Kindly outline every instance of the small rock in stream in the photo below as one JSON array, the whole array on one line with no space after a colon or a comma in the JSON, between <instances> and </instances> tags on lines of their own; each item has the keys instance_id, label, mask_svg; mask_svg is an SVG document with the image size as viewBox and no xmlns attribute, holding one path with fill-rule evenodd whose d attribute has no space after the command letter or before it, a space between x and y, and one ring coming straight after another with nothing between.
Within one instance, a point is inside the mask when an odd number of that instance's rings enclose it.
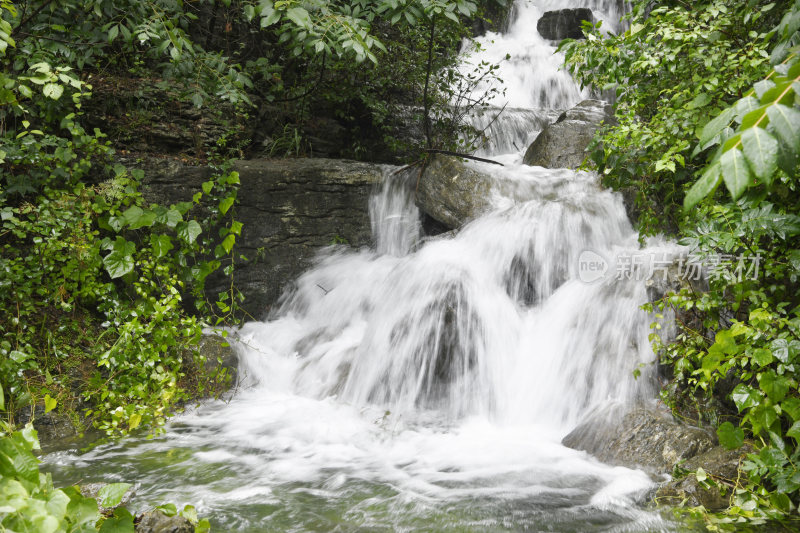
<instances>
[{"instance_id":1,"label":"small rock in stream","mask_svg":"<svg viewBox=\"0 0 800 533\"><path fill-rule=\"evenodd\" d=\"M179 515L169 516L157 510L152 510L144 513L138 517L135 529L136 533L193 533L195 529L193 524L187 519Z\"/></svg>"}]
</instances>

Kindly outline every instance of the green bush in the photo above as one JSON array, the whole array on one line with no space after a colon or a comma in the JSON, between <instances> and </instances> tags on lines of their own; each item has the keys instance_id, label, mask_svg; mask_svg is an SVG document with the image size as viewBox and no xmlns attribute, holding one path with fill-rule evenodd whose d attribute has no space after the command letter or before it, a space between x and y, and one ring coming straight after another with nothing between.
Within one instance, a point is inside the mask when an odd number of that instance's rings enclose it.
<instances>
[{"instance_id":1,"label":"green bush","mask_svg":"<svg viewBox=\"0 0 800 533\"><path fill-rule=\"evenodd\" d=\"M628 31L604 40L595 29L587 26L588 41L563 43L569 67L586 83L617 91L616 124L598 133L591 159L603 174L604 183L618 189L637 189L636 206L642 211L638 223L643 234L669 229L701 260L714 267L705 293L687 287L647 307L655 312L676 311L678 331L673 339L650 335L662 361L671 369L672 379L661 395L677 414L716 425L720 444L735 450L748 441L757 451L747 457L738 480L715 480L732 495L725 515L709 515L699 511L710 530L734 530L745 522L756 524L768 520L795 521L800 500L800 266L800 206L797 202L800 144L800 3L739 2L712 0L686 6L681 2L659 2L648 12L648 2L636 3Z\"/></svg>"},{"instance_id":2,"label":"green bush","mask_svg":"<svg viewBox=\"0 0 800 533\"><path fill-rule=\"evenodd\" d=\"M0 527L3 531L23 533L71 533L75 532L134 533L134 516L124 507L120 507L121 500L132 485L126 483L116 483L102 486L96 498L84 497L77 486L60 489L54 487L50 473L40 473L34 451L39 449L37 433L29 423L22 431L0 432ZM197 512L188 504L180 514L195 524L195 532L200 533L211 531L207 519L198 520ZM158 508L167 514L178 514L174 505L170 504Z\"/></svg>"}]
</instances>

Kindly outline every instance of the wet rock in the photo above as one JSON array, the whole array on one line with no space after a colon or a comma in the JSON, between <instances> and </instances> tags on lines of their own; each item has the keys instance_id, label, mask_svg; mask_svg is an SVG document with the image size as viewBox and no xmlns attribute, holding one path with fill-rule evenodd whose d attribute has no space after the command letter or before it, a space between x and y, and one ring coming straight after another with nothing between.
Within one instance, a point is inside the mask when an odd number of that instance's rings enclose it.
<instances>
[{"instance_id":1,"label":"wet rock","mask_svg":"<svg viewBox=\"0 0 800 533\"><path fill-rule=\"evenodd\" d=\"M466 166L459 158L439 154L435 154L431 158L419 180L417 191L416 203L423 212L448 228L457 228L478 216L490 207L489 193L492 187L492 177Z\"/></svg>"},{"instance_id":2,"label":"wet rock","mask_svg":"<svg viewBox=\"0 0 800 533\"><path fill-rule=\"evenodd\" d=\"M482 16L476 16L472 21L472 31L474 37L479 37L484 35L488 32L501 32L507 29L508 25L509 16L513 3L508 1L504 6L497 2L491 2L484 6Z\"/></svg>"},{"instance_id":3,"label":"wet rock","mask_svg":"<svg viewBox=\"0 0 800 533\"><path fill-rule=\"evenodd\" d=\"M601 122L610 123L613 119L612 107L602 100L585 100L561 114L555 122L544 129L528 148L522 161L528 165L550 168L576 168L581 165L586 155L586 150Z\"/></svg>"},{"instance_id":4,"label":"wet rock","mask_svg":"<svg viewBox=\"0 0 800 533\"><path fill-rule=\"evenodd\" d=\"M80 438L85 421L80 418L81 412L79 411L75 420L64 414L55 411L45 412L44 405L36 405L33 409L29 406L21 408L16 414L15 422L18 427L22 427L31 421L36 432L42 449L49 452L58 449L63 445Z\"/></svg>"},{"instance_id":5,"label":"wet rock","mask_svg":"<svg viewBox=\"0 0 800 533\"><path fill-rule=\"evenodd\" d=\"M654 273L646 282L648 298L650 302L656 302L673 293L678 293L683 289L689 289L696 293L702 293L708 291L708 281L705 272L699 269L699 265L690 266L688 256L684 255L674 259L671 264L664 269ZM667 310L673 312L675 321L685 327L702 332L705 328L703 324L703 314L694 309L686 309L675 306L668 306Z\"/></svg>"},{"instance_id":6,"label":"wet rock","mask_svg":"<svg viewBox=\"0 0 800 533\"><path fill-rule=\"evenodd\" d=\"M562 444L571 448L586 451L606 463L640 468L655 474L670 474L677 463L701 454L715 446L715 436L708 430L679 423L674 420L669 413L650 407L639 407L625 413L619 410L598 413L590 417L576 428L562 440Z\"/></svg>"},{"instance_id":7,"label":"wet rock","mask_svg":"<svg viewBox=\"0 0 800 533\"><path fill-rule=\"evenodd\" d=\"M560 40L568 38L575 39L583 39L584 37L581 26L583 21L594 22L594 17L591 10L587 8L577 8L573 9L564 9L545 12L537 23L537 30L545 39L556 40Z\"/></svg>"},{"instance_id":8,"label":"wet rock","mask_svg":"<svg viewBox=\"0 0 800 533\"><path fill-rule=\"evenodd\" d=\"M691 458L677 466L688 473L661 486L656 493L655 500L657 504L673 506L682 505L690 507L702 506L711 511L718 511L728 507L730 499L730 484L734 484L739 476L739 468L746 455L753 452L752 448L747 446L734 450L729 450L721 446L717 446L704 453ZM713 480L713 483L699 482L695 473L700 467L704 470L708 479ZM725 492L719 488L725 487Z\"/></svg>"},{"instance_id":9,"label":"wet rock","mask_svg":"<svg viewBox=\"0 0 800 533\"><path fill-rule=\"evenodd\" d=\"M249 260L237 260L233 282L245 296L244 310L257 319L262 318L290 282L309 267L313 258L321 248L342 240L355 247L371 244L371 228L368 207L369 197L373 189L381 181L384 166L344 160L298 158L279 160L256 159L234 162L233 169L239 172L241 184L236 205L236 219L244 224L236 249ZM145 169L144 195L146 200L166 204L191 200L193 194L201 189L201 184L215 174L209 166L191 166L177 159L151 158L120 160L131 167ZM212 302L219 291L229 288L230 280L219 272L207 278L207 290Z\"/></svg>"},{"instance_id":10,"label":"wet rock","mask_svg":"<svg viewBox=\"0 0 800 533\"><path fill-rule=\"evenodd\" d=\"M153 510L144 513L138 517L135 529L136 533L193 533L195 529L192 523L187 519L179 515L168 516L157 510Z\"/></svg>"},{"instance_id":11,"label":"wet rock","mask_svg":"<svg viewBox=\"0 0 800 533\"><path fill-rule=\"evenodd\" d=\"M197 347L200 354L204 356L206 361L206 369L212 371L218 368L227 370L231 378L231 384L237 383L238 360L238 356L236 352L226 339L217 335L203 335Z\"/></svg>"},{"instance_id":12,"label":"wet rock","mask_svg":"<svg viewBox=\"0 0 800 533\"><path fill-rule=\"evenodd\" d=\"M34 427L37 431L40 442L47 443L54 442L66 439L73 439L78 437L80 432L69 418L68 416L52 411L48 413L44 413L44 409L37 408L37 412L33 422Z\"/></svg>"}]
</instances>

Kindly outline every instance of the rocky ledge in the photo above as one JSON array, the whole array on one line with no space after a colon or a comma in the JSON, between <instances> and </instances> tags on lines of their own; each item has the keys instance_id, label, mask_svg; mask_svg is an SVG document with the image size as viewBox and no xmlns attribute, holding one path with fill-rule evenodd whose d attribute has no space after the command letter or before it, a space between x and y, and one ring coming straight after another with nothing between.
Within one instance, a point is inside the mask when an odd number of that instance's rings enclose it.
<instances>
[{"instance_id":1,"label":"rocky ledge","mask_svg":"<svg viewBox=\"0 0 800 533\"><path fill-rule=\"evenodd\" d=\"M709 429L689 425L675 420L666 410L651 406L643 406L625 411L621 407L592 414L561 441L565 446L584 451L609 464L643 469L662 481L654 496L654 502L663 505L703 506L711 511L727 508L729 494L724 494L719 487L737 480L742 459L753 450L746 446L736 450L729 450L717 444L716 435ZM703 475L695 475L700 468L711 484L703 479Z\"/></svg>"},{"instance_id":2,"label":"rocky ledge","mask_svg":"<svg viewBox=\"0 0 800 533\"><path fill-rule=\"evenodd\" d=\"M343 242L355 247L370 245L371 235L368 202L374 187L381 182L385 166L346 160L299 158L295 159L259 159L236 161L232 169L239 172L241 182L234 217L244 225L235 250L247 258L236 262L233 282L245 296L244 310L255 319L263 318L287 286L311 265L312 260L320 249L336 242ZM145 195L148 200L164 204L191 200L193 194L201 189L201 184L212 177L215 171L209 166L191 166L175 159L146 158L142 160L125 161L129 166L145 169ZM213 295L229 286L230 280L220 275L212 275L207 282L208 294Z\"/></svg>"}]
</instances>

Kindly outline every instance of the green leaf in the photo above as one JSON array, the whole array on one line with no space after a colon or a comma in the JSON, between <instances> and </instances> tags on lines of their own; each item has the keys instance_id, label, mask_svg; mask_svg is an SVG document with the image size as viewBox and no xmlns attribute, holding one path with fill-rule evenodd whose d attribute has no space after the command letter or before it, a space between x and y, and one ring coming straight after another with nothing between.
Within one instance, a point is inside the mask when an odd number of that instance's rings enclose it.
<instances>
[{"instance_id":1,"label":"green leaf","mask_svg":"<svg viewBox=\"0 0 800 533\"><path fill-rule=\"evenodd\" d=\"M127 241L121 237L117 237L113 251L103 259L103 263L106 270L113 279L121 277L132 271L134 267L134 262L133 255L135 251L135 245Z\"/></svg>"},{"instance_id":2,"label":"green leaf","mask_svg":"<svg viewBox=\"0 0 800 533\"><path fill-rule=\"evenodd\" d=\"M788 429L785 436L793 438L800 443L800 421L797 421Z\"/></svg>"},{"instance_id":3,"label":"green leaf","mask_svg":"<svg viewBox=\"0 0 800 533\"><path fill-rule=\"evenodd\" d=\"M703 468L702 467L698 467L695 473L696 480L699 482L704 482L707 478L707 474Z\"/></svg>"},{"instance_id":4,"label":"green leaf","mask_svg":"<svg viewBox=\"0 0 800 533\"><path fill-rule=\"evenodd\" d=\"M155 257L158 258L164 257L174 247L170 236L162 234L161 235L151 234L150 239L152 249Z\"/></svg>"},{"instance_id":5,"label":"green leaf","mask_svg":"<svg viewBox=\"0 0 800 533\"><path fill-rule=\"evenodd\" d=\"M2 384L0 384L0 411L4 411L5 409L5 399Z\"/></svg>"},{"instance_id":6,"label":"green leaf","mask_svg":"<svg viewBox=\"0 0 800 533\"><path fill-rule=\"evenodd\" d=\"M754 84L753 88L758 98L761 99L766 92L775 87L775 84L772 80L764 79Z\"/></svg>"},{"instance_id":7,"label":"green leaf","mask_svg":"<svg viewBox=\"0 0 800 533\"><path fill-rule=\"evenodd\" d=\"M179 514L193 524L196 524L198 521L198 517L197 512L195 507L187 504L184 508Z\"/></svg>"},{"instance_id":8,"label":"green leaf","mask_svg":"<svg viewBox=\"0 0 800 533\"><path fill-rule=\"evenodd\" d=\"M781 404L781 409L791 417L793 421L800 422L800 399L796 398L786 398Z\"/></svg>"},{"instance_id":9,"label":"green leaf","mask_svg":"<svg viewBox=\"0 0 800 533\"><path fill-rule=\"evenodd\" d=\"M736 449L743 445L744 437L744 431L740 428L736 427L735 428L731 422L725 422L719 426L716 432L721 445L728 449Z\"/></svg>"},{"instance_id":10,"label":"green leaf","mask_svg":"<svg viewBox=\"0 0 800 533\"><path fill-rule=\"evenodd\" d=\"M219 207L220 211L223 215L227 213L227 212L233 204L235 200L234 196L229 196L225 198L220 202Z\"/></svg>"},{"instance_id":11,"label":"green leaf","mask_svg":"<svg viewBox=\"0 0 800 533\"><path fill-rule=\"evenodd\" d=\"M785 513L791 512L793 506L791 500L787 494L779 492L772 492L769 496L770 504L774 507Z\"/></svg>"},{"instance_id":12,"label":"green leaf","mask_svg":"<svg viewBox=\"0 0 800 533\"><path fill-rule=\"evenodd\" d=\"M773 361L773 357L772 353L768 349L760 348L753 351L752 358L759 366L764 366L769 365Z\"/></svg>"},{"instance_id":13,"label":"green leaf","mask_svg":"<svg viewBox=\"0 0 800 533\"><path fill-rule=\"evenodd\" d=\"M261 16L260 26L262 29L270 26L274 24L279 21L280 17L280 13L274 9L270 4L269 7L269 11L267 14L267 9L262 10Z\"/></svg>"},{"instance_id":14,"label":"green leaf","mask_svg":"<svg viewBox=\"0 0 800 533\"><path fill-rule=\"evenodd\" d=\"M753 172L764 184L771 185L777 167L778 151L778 142L767 132L761 128L756 127L745 130L742 134L741 139L743 153Z\"/></svg>"},{"instance_id":15,"label":"green leaf","mask_svg":"<svg viewBox=\"0 0 800 533\"><path fill-rule=\"evenodd\" d=\"M728 126L736 114L735 108L731 107L724 110L715 118L706 124L701 133L699 143L704 145Z\"/></svg>"},{"instance_id":16,"label":"green leaf","mask_svg":"<svg viewBox=\"0 0 800 533\"><path fill-rule=\"evenodd\" d=\"M45 412L46 413L47 413L53 410L57 405L57 400L53 398L48 394L46 394L44 398Z\"/></svg>"},{"instance_id":17,"label":"green leaf","mask_svg":"<svg viewBox=\"0 0 800 533\"><path fill-rule=\"evenodd\" d=\"M770 119L770 124L782 142L786 144L787 148L796 152L800 149L800 111L788 107L780 104L768 107L767 113Z\"/></svg>"},{"instance_id":18,"label":"green leaf","mask_svg":"<svg viewBox=\"0 0 800 533\"><path fill-rule=\"evenodd\" d=\"M119 30L119 25L115 25L110 28L110 29L108 33L108 41L111 42L118 36Z\"/></svg>"},{"instance_id":19,"label":"green leaf","mask_svg":"<svg viewBox=\"0 0 800 533\"><path fill-rule=\"evenodd\" d=\"M99 528L99 533L134 533L134 518L128 510L122 507L118 507L114 512L114 516L105 520Z\"/></svg>"},{"instance_id":20,"label":"green leaf","mask_svg":"<svg viewBox=\"0 0 800 533\"><path fill-rule=\"evenodd\" d=\"M128 483L114 483L103 486L98 492L98 498L100 505L106 508L112 508L120 505L121 501L132 485Z\"/></svg>"},{"instance_id":21,"label":"green leaf","mask_svg":"<svg viewBox=\"0 0 800 533\"><path fill-rule=\"evenodd\" d=\"M709 348L709 352L717 352L729 355L733 355L738 353L739 349L736 343L734 333L730 330L721 330L716 333L715 338L715 343Z\"/></svg>"},{"instance_id":22,"label":"green leaf","mask_svg":"<svg viewBox=\"0 0 800 533\"><path fill-rule=\"evenodd\" d=\"M795 150L787 148L784 144L780 144L779 150L778 165L787 175L793 175L797 167L800 157L798 157L800 153Z\"/></svg>"},{"instance_id":23,"label":"green leaf","mask_svg":"<svg viewBox=\"0 0 800 533\"><path fill-rule=\"evenodd\" d=\"M9 353L9 358L13 361L17 363L21 363L30 358L30 355L18 350L14 350Z\"/></svg>"},{"instance_id":24,"label":"green leaf","mask_svg":"<svg viewBox=\"0 0 800 533\"><path fill-rule=\"evenodd\" d=\"M175 504L170 503L164 505L158 506L156 509L160 511L165 515L169 517L177 515L178 513L177 506L176 508Z\"/></svg>"},{"instance_id":25,"label":"green leaf","mask_svg":"<svg viewBox=\"0 0 800 533\"><path fill-rule=\"evenodd\" d=\"M232 234L228 234L221 244L226 253L230 253L235 243L235 236Z\"/></svg>"},{"instance_id":26,"label":"green leaf","mask_svg":"<svg viewBox=\"0 0 800 533\"><path fill-rule=\"evenodd\" d=\"M770 344L770 348L774 357L783 363L788 363L790 357L788 340L780 338L773 340Z\"/></svg>"},{"instance_id":27,"label":"green leaf","mask_svg":"<svg viewBox=\"0 0 800 533\"><path fill-rule=\"evenodd\" d=\"M736 121L741 123L746 115L760 106L760 102L755 98L751 96L748 96L741 99L735 104L736 116Z\"/></svg>"},{"instance_id":28,"label":"green leaf","mask_svg":"<svg viewBox=\"0 0 800 533\"><path fill-rule=\"evenodd\" d=\"M193 243L202 231L201 226L195 220L191 220L186 223L181 223L176 227L178 236L183 240L189 244Z\"/></svg>"},{"instance_id":29,"label":"green leaf","mask_svg":"<svg viewBox=\"0 0 800 533\"><path fill-rule=\"evenodd\" d=\"M687 109L696 109L704 106L711 102L711 97L706 93L700 93L690 102L686 106Z\"/></svg>"},{"instance_id":30,"label":"green leaf","mask_svg":"<svg viewBox=\"0 0 800 533\"><path fill-rule=\"evenodd\" d=\"M132 206L123 212L122 216L131 229L137 229L150 226L156 221L156 213L151 210L144 210L136 206Z\"/></svg>"},{"instance_id":31,"label":"green leaf","mask_svg":"<svg viewBox=\"0 0 800 533\"><path fill-rule=\"evenodd\" d=\"M307 10L299 7L295 7L287 10L285 14L287 18L293 22L299 27L307 29L312 26L311 18Z\"/></svg>"},{"instance_id":32,"label":"green leaf","mask_svg":"<svg viewBox=\"0 0 800 533\"><path fill-rule=\"evenodd\" d=\"M759 391L749 386L742 383L740 383L732 390L731 397L740 413L741 412L756 405L761 401L762 395Z\"/></svg>"},{"instance_id":33,"label":"green leaf","mask_svg":"<svg viewBox=\"0 0 800 533\"><path fill-rule=\"evenodd\" d=\"M684 199L684 210L688 211L717 188L722 179L720 163L718 161L708 166L700 179L693 185L687 193Z\"/></svg>"},{"instance_id":34,"label":"green leaf","mask_svg":"<svg viewBox=\"0 0 800 533\"><path fill-rule=\"evenodd\" d=\"M174 208L168 210L164 209L161 213L157 215L156 222L162 223L166 225L171 228L174 228L178 223L182 221L182 217L181 212Z\"/></svg>"},{"instance_id":35,"label":"green leaf","mask_svg":"<svg viewBox=\"0 0 800 533\"><path fill-rule=\"evenodd\" d=\"M46 83L43 88L43 93L45 96L54 100L58 100L62 96L64 89L60 84L52 83Z\"/></svg>"},{"instance_id":36,"label":"green leaf","mask_svg":"<svg viewBox=\"0 0 800 533\"><path fill-rule=\"evenodd\" d=\"M138 413L133 413L135 414L131 415L128 421L129 429L132 430L136 429L140 424L142 420L142 416Z\"/></svg>"},{"instance_id":37,"label":"green leaf","mask_svg":"<svg viewBox=\"0 0 800 533\"><path fill-rule=\"evenodd\" d=\"M747 113L742 117L741 126L742 129L746 129L758 126L761 127L765 127L769 124L769 119L767 115L767 110L770 105L764 105L753 110Z\"/></svg>"},{"instance_id":38,"label":"green leaf","mask_svg":"<svg viewBox=\"0 0 800 533\"><path fill-rule=\"evenodd\" d=\"M761 388L773 402L780 402L786 395L790 388L790 383L786 376L776 374L773 370L767 370L759 376L759 384Z\"/></svg>"},{"instance_id":39,"label":"green leaf","mask_svg":"<svg viewBox=\"0 0 800 533\"><path fill-rule=\"evenodd\" d=\"M730 193L734 200L739 198L749 184L750 176L749 170L743 153L737 149L731 149L721 155L720 162L723 179Z\"/></svg>"},{"instance_id":40,"label":"green leaf","mask_svg":"<svg viewBox=\"0 0 800 533\"><path fill-rule=\"evenodd\" d=\"M141 217L144 212L140 207L136 206L131 206L122 213L122 217L127 225L131 225L132 224Z\"/></svg>"}]
</instances>

